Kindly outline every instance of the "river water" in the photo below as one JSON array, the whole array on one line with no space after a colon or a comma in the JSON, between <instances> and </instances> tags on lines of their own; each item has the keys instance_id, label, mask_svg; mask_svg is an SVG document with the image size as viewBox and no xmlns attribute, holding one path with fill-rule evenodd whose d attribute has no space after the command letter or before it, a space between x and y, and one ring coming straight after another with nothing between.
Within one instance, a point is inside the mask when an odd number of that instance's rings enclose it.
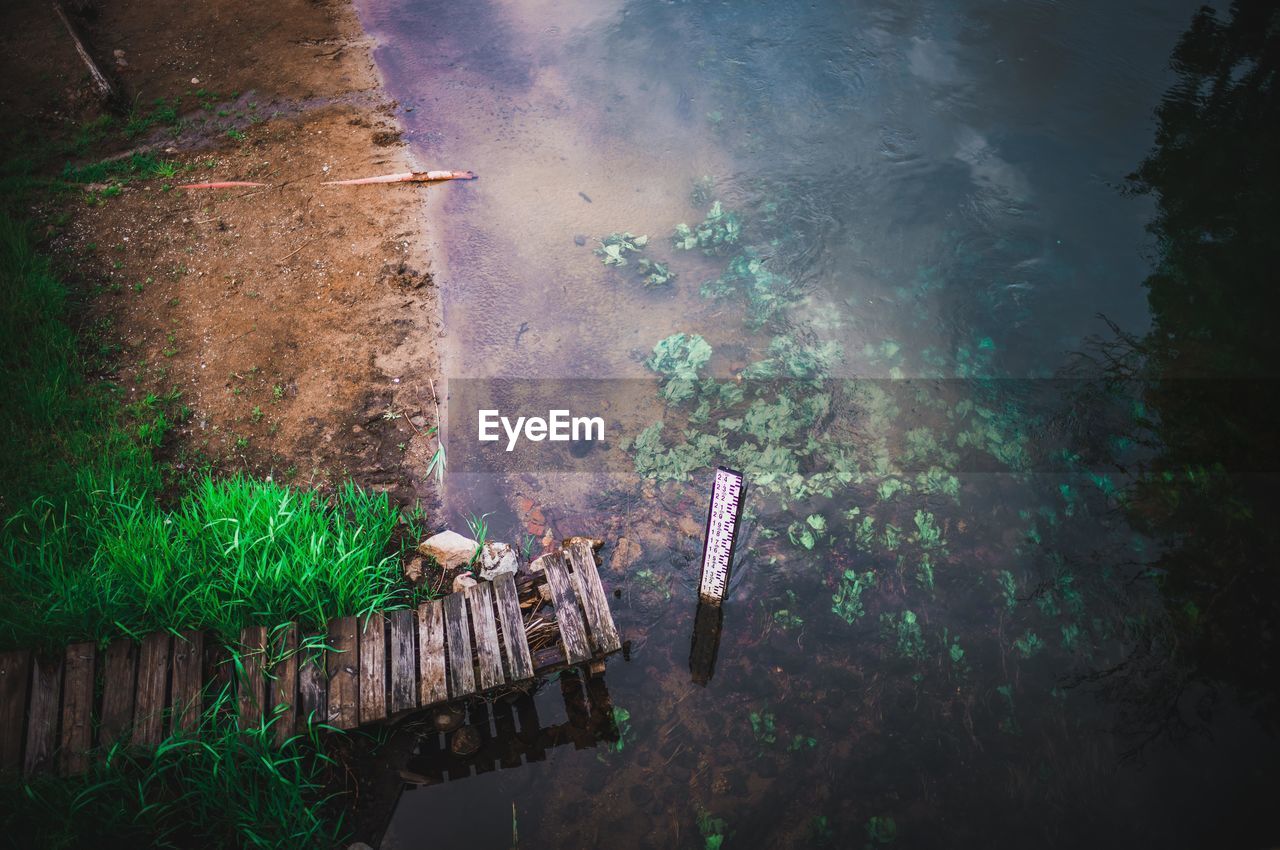
<instances>
[{"instance_id":1,"label":"river water","mask_svg":"<svg viewBox=\"0 0 1280 850\"><path fill-rule=\"evenodd\" d=\"M1211 722L1215 738L1164 736L1149 690L1127 689L1098 675L1127 658L1162 615L1158 597L1137 579L1166 542L1134 531L1116 501L1125 473L1074 441L1090 429L1062 424L1083 384L1062 372L1112 322L1135 335L1147 331L1153 201L1122 190L1154 142L1154 110L1173 80L1168 61L1198 2L1124 0L801 3L362 0L358 5L417 157L429 168L475 170L478 181L430 186L428 233L445 314L443 365L451 399L467 379L511 378L595 400L610 409L610 444L576 467L537 459L543 445L495 473L452 460L445 491L450 524L486 513L493 537L530 543L546 531L604 536L605 579L632 658L612 660L606 679L621 739L582 749L559 746L542 762L403 792L383 846L511 847L513 824L523 847L1206 846L1239 804L1256 731L1224 709ZM749 489L746 526L711 677L690 672L699 551L710 470L719 462L745 470ZM620 268L602 263L601 240L620 232L650 237ZM446 440L461 459L470 423L451 417ZM688 250L671 239L679 222L695 231ZM559 694L538 696L553 715Z\"/></svg>"}]
</instances>

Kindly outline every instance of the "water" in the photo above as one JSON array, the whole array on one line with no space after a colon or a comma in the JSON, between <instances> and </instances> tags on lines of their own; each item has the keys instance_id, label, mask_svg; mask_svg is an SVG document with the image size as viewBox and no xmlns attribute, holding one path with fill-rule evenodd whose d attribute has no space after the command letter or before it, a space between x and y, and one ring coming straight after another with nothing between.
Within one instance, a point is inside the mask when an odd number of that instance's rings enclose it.
<instances>
[{"instance_id":1,"label":"water","mask_svg":"<svg viewBox=\"0 0 1280 850\"><path fill-rule=\"evenodd\" d=\"M627 379L613 414L628 437L664 417L663 448L646 460L618 438L593 461L609 475L555 472L528 461L499 476L451 471L446 500L453 522L487 511L496 538L586 533L638 541L641 559L604 575L634 657L611 662L606 683L623 731L619 744L551 750L546 761L402 794L383 846L511 846L512 804L522 846L713 847L858 846L1203 845L1249 806L1257 780L1246 757L1262 740L1248 713L1228 700L1203 721L1217 736L1171 740L1160 711L1204 697L1204 681L1157 699L1153 688L1096 674L1126 659L1166 619L1158 592L1140 578L1170 542L1131 526L1113 495L1127 476L1101 462L1085 416L1068 416L1083 382L1049 383L1110 321L1139 336L1150 326L1144 280L1151 273L1153 200L1119 190L1153 146L1154 110L1174 80L1168 61L1198 2L614 3L367 1L358 4L412 142L426 167L476 170L478 182L430 187L428 231L445 310L444 375L449 379ZM742 465L756 487L712 679L695 684L688 665L709 461ZM663 408L657 375L644 363L656 343L676 332L701 335L711 350L689 399ZM676 222L698 225L715 201L742 218L742 240L718 252L676 251L668 240ZM825 353L822 369L801 366L785 381L741 370L769 356L773 339ZM651 243L622 270L606 268L592 249L618 231L649 235ZM750 248L768 276L727 282L724 299L699 292ZM646 289L633 270L640 255L669 263L675 284ZM794 407L758 427L722 425L786 397ZM736 384L746 396L689 423L700 400ZM685 446L719 423L727 441L694 461ZM648 476L688 479L647 483L619 471L635 464Z\"/></svg>"}]
</instances>

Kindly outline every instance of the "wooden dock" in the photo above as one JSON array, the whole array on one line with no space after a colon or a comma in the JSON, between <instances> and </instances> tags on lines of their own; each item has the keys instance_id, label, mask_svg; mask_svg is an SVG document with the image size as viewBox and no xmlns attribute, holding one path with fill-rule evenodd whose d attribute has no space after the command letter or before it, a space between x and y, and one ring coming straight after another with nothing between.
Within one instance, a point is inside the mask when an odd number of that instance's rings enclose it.
<instances>
[{"instance_id":1,"label":"wooden dock","mask_svg":"<svg viewBox=\"0 0 1280 850\"><path fill-rule=\"evenodd\" d=\"M234 694L238 721L243 729L269 721L278 743L317 724L344 730L387 721L422 708L509 689L565 668L597 665L622 647L590 545L574 540L565 550L545 555L533 562L530 575L505 575L411 609L333 620L323 632L305 635L295 625L249 627L242 632L238 671L230 651L202 632L154 633L138 641L122 638L101 651L92 643L74 644L52 659L21 650L0 653L0 772L78 774L87 770L93 759L116 743L151 750L168 734L195 729L206 706L226 688Z\"/></svg>"}]
</instances>

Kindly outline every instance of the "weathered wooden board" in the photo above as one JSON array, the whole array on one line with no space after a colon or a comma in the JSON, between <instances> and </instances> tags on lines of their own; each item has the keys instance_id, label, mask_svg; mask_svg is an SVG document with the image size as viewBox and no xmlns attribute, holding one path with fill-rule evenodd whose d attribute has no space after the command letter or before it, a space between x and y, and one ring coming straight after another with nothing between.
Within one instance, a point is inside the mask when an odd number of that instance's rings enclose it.
<instances>
[{"instance_id":1,"label":"weathered wooden board","mask_svg":"<svg viewBox=\"0 0 1280 850\"><path fill-rule=\"evenodd\" d=\"M92 744L92 711L94 692L95 652L93 643L79 643L67 647L64 660L63 703L61 730L62 746L60 756L61 774L68 776L81 774L89 768L88 752Z\"/></svg>"},{"instance_id":2,"label":"weathered wooden board","mask_svg":"<svg viewBox=\"0 0 1280 850\"><path fill-rule=\"evenodd\" d=\"M387 687L386 666L386 618L380 614L373 614L363 622L360 638L360 697L359 716L361 725L383 720L386 716L386 693Z\"/></svg>"},{"instance_id":3,"label":"weathered wooden board","mask_svg":"<svg viewBox=\"0 0 1280 850\"><path fill-rule=\"evenodd\" d=\"M542 556L539 560L543 563L554 600L556 617L567 659L570 664L579 664L589 659L591 655L582 619L578 609L578 605L563 556L557 552Z\"/></svg>"},{"instance_id":4,"label":"weathered wooden board","mask_svg":"<svg viewBox=\"0 0 1280 850\"><path fill-rule=\"evenodd\" d=\"M298 733L305 733L309 724L322 724L328 722L327 698L328 690L328 681L325 666L325 654L323 650L315 649L307 649L302 651L299 669L299 709L297 721Z\"/></svg>"},{"instance_id":5,"label":"weathered wooden board","mask_svg":"<svg viewBox=\"0 0 1280 850\"><path fill-rule=\"evenodd\" d=\"M295 732L298 701L298 632L295 625L291 624L285 628L274 630L269 640L272 648L271 657L274 663L271 672L268 703L273 721L273 736L277 745L283 745Z\"/></svg>"},{"instance_id":6,"label":"weathered wooden board","mask_svg":"<svg viewBox=\"0 0 1280 850\"><path fill-rule=\"evenodd\" d=\"M104 686L99 734L99 746L105 750L123 739L133 719L136 679L136 645L132 639L124 638L115 641L106 650L104 656Z\"/></svg>"},{"instance_id":7,"label":"weathered wooden board","mask_svg":"<svg viewBox=\"0 0 1280 850\"><path fill-rule=\"evenodd\" d=\"M472 695L475 691L475 680L467 612L464 595L460 593L454 593L444 597L444 607L449 669L449 691L451 699Z\"/></svg>"},{"instance_id":8,"label":"weathered wooden board","mask_svg":"<svg viewBox=\"0 0 1280 850\"><path fill-rule=\"evenodd\" d=\"M261 724L266 706L266 681L264 672L267 643L267 631L265 626L250 626L243 629L240 636L241 652L237 688L239 725L242 730L255 727Z\"/></svg>"},{"instance_id":9,"label":"weathered wooden board","mask_svg":"<svg viewBox=\"0 0 1280 850\"><path fill-rule=\"evenodd\" d=\"M60 655L51 658L33 655L31 662L32 670L32 682L28 716L26 747L23 765L23 773L28 776L50 772L55 766L54 755L58 742L57 738L64 657Z\"/></svg>"},{"instance_id":10,"label":"weathered wooden board","mask_svg":"<svg viewBox=\"0 0 1280 850\"><path fill-rule=\"evenodd\" d=\"M146 636L140 644L134 720L132 726L132 745L154 749L159 743L163 734L163 718L166 705L171 636L166 632L155 632Z\"/></svg>"},{"instance_id":11,"label":"weathered wooden board","mask_svg":"<svg viewBox=\"0 0 1280 850\"><path fill-rule=\"evenodd\" d=\"M609 653L618 651L621 647L620 637L613 621L592 550L589 544L575 541L569 548L569 558L575 574L582 604L591 633L592 640L598 652Z\"/></svg>"},{"instance_id":12,"label":"weathered wooden board","mask_svg":"<svg viewBox=\"0 0 1280 850\"><path fill-rule=\"evenodd\" d=\"M479 675L479 690L487 690L502 684L503 678L501 655L495 620L491 584L485 580L463 591L470 606L471 618L474 629Z\"/></svg>"},{"instance_id":13,"label":"weathered wooden board","mask_svg":"<svg viewBox=\"0 0 1280 850\"><path fill-rule=\"evenodd\" d=\"M413 709L417 706L417 660L415 654L415 637L417 630L417 619L414 611L406 609L392 612L388 615L390 626L390 694L388 709L392 715Z\"/></svg>"},{"instance_id":14,"label":"weathered wooden board","mask_svg":"<svg viewBox=\"0 0 1280 850\"><path fill-rule=\"evenodd\" d=\"M329 650L326 663L329 676L329 684L327 696L328 723L338 729L345 730L351 729L358 725L358 663L357 622L355 617L345 617L332 621L329 625Z\"/></svg>"},{"instance_id":15,"label":"weathered wooden board","mask_svg":"<svg viewBox=\"0 0 1280 850\"><path fill-rule=\"evenodd\" d=\"M171 690L171 732L185 731L190 732L198 727L202 706L204 635L200 630L190 630L175 638L173 645L173 674Z\"/></svg>"},{"instance_id":16,"label":"weathered wooden board","mask_svg":"<svg viewBox=\"0 0 1280 850\"><path fill-rule=\"evenodd\" d=\"M31 667L31 653L25 650L0 652L0 772L16 773L21 766L22 752L24 737L24 710L26 706Z\"/></svg>"},{"instance_id":17,"label":"weathered wooden board","mask_svg":"<svg viewBox=\"0 0 1280 850\"><path fill-rule=\"evenodd\" d=\"M533 678L533 666L520 610L518 596L513 576L509 573L500 575L493 581L507 662L507 669L509 680L515 682L527 680Z\"/></svg>"},{"instance_id":18,"label":"weathered wooden board","mask_svg":"<svg viewBox=\"0 0 1280 850\"><path fill-rule=\"evenodd\" d=\"M425 707L448 700L444 638L445 634L443 603L438 599L420 605L417 611L418 627L419 705Z\"/></svg>"}]
</instances>

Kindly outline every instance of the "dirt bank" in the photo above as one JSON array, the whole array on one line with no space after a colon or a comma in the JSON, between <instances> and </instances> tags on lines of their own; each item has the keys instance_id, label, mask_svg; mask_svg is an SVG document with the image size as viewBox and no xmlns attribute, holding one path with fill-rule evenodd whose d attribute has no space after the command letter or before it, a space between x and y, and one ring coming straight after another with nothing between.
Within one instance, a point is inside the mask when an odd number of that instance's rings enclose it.
<instances>
[{"instance_id":1,"label":"dirt bank","mask_svg":"<svg viewBox=\"0 0 1280 850\"><path fill-rule=\"evenodd\" d=\"M79 290L92 295L79 320L100 329L127 401L178 390L189 411L163 449L176 465L206 464L220 472L243 470L319 487L350 477L405 502L432 494L425 468L435 445L427 430L436 423L430 378L435 375L439 308L421 238L425 192L458 187L386 186L324 187L320 181L445 166L416 162L403 142L355 14L346 2L223 0L215 4L99 0L70 15L94 57L120 87L129 105L112 115L95 101L85 68L48 1L17 0L0 10L0 106L7 129L6 159L21 156L23 146L47 146L76 167L131 153L164 163L104 178L40 200L36 219L47 223L45 247ZM266 188L181 190L178 184L218 180L260 181Z\"/></svg>"}]
</instances>

